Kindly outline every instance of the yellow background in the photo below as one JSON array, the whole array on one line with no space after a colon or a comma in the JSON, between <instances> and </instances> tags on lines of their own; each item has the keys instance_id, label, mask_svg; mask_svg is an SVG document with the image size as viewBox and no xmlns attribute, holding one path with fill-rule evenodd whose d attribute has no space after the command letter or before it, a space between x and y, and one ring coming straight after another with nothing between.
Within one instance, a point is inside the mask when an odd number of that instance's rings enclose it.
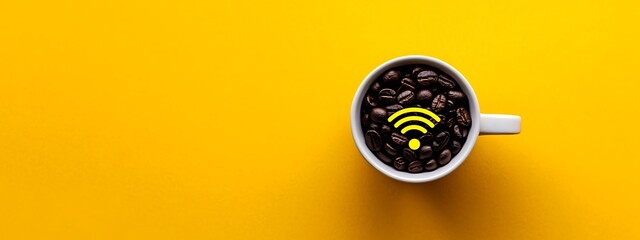
<instances>
[{"instance_id":1,"label":"yellow background","mask_svg":"<svg viewBox=\"0 0 640 240\"><path fill-rule=\"evenodd\" d=\"M640 155L638 151L640 8L636 1L536 1L516 3L512 1L313 1L309 2L255 1L71 1L0 1L0 239L356 239L379 238L412 239L603 239L640 238ZM406 184L389 179L365 163L351 139L348 113L354 92L367 73L385 60L408 54L432 55L451 63L470 80L479 98L482 112L521 114L523 121L521 136L482 136L465 164L446 178L427 184Z\"/></svg>"}]
</instances>

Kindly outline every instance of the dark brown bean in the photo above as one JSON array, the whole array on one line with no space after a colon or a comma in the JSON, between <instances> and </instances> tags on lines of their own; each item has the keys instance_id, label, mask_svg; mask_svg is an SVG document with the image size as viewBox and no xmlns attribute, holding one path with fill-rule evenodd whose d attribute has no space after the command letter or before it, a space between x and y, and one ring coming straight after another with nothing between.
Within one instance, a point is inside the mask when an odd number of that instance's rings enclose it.
<instances>
[{"instance_id":1,"label":"dark brown bean","mask_svg":"<svg viewBox=\"0 0 640 240\"><path fill-rule=\"evenodd\" d=\"M382 78L385 84L391 85L395 85L400 79L401 75L400 71L396 70L389 70L384 74Z\"/></svg>"},{"instance_id":2,"label":"dark brown bean","mask_svg":"<svg viewBox=\"0 0 640 240\"><path fill-rule=\"evenodd\" d=\"M419 153L418 156L420 160L425 160L431 157L433 153L432 147L427 145L423 146L422 145L419 149Z\"/></svg>"},{"instance_id":3,"label":"dark brown bean","mask_svg":"<svg viewBox=\"0 0 640 240\"><path fill-rule=\"evenodd\" d=\"M401 92L397 97L398 102L403 105L406 105L412 102L414 98L414 94L412 91L408 90Z\"/></svg>"},{"instance_id":4,"label":"dark brown bean","mask_svg":"<svg viewBox=\"0 0 640 240\"><path fill-rule=\"evenodd\" d=\"M405 160L401 157L397 157L394 161L394 167L399 170L405 170L406 168L406 164Z\"/></svg>"},{"instance_id":5,"label":"dark brown bean","mask_svg":"<svg viewBox=\"0 0 640 240\"><path fill-rule=\"evenodd\" d=\"M448 149L446 149L442 151L438 158L438 163L442 165L449 163L452 157L451 151Z\"/></svg>"},{"instance_id":6,"label":"dark brown bean","mask_svg":"<svg viewBox=\"0 0 640 240\"><path fill-rule=\"evenodd\" d=\"M386 107L387 112L388 116L389 116L398 111L404 108L403 107L403 106L399 104L392 104L394 105L390 105Z\"/></svg>"},{"instance_id":7,"label":"dark brown bean","mask_svg":"<svg viewBox=\"0 0 640 240\"><path fill-rule=\"evenodd\" d=\"M387 136L391 133L392 129L389 125L382 125L381 127L381 131L382 135L387 135Z\"/></svg>"},{"instance_id":8,"label":"dark brown bean","mask_svg":"<svg viewBox=\"0 0 640 240\"><path fill-rule=\"evenodd\" d=\"M377 105L378 104L376 99L370 94L368 94L365 101L369 107L376 107Z\"/></svg>"},{"instance_id":9,"label":"dark brown bean","mask_svg":"<svg viewBox=\"0 0 640 240\"><path fill-rule=\"evenodd\" d=\"M412 91L415 90L415 84L413 80L409 78L403 78L401 81L401 85L400 90L408 90Z\"/></svg>"},{"instance_id":10,"label":"dark brown bean","mask_svg":"<svg viewBox=\"0 0 640 240\"><path fill-rule=\"evenodd\" d=\"M461 107L456 110L457 118L458 123L459 123L464 126L468 126L467 127L471 125L471 118L468 111L464 108Z\"/></svg>"},{"instance_id":11,"label":"dark brown bean","mask_svg":"<svg viewBox=\"0 0 640 240\"><path fill-rule=\"evenodd\" d=\"M382 141L380 136L378 132L374 130L370 130L366 132L365 137L365 142L368 147L373 151L378 151L381 149L382 145Z\"/></svg>"},{"instance_id":12,"label":"dark brown bean","mask_svg":"<svg viewBox=\"0 0 640 240\"><path fill-rule=\"evenodd\" d=\"M378 94L378 98L383 102L389 103L394 101L396 97L396 93L395 90L389 88L385 88L381 90L380 91Z\"/></svg>"},{"instance_id":13,"label":"dark brown bean","mask_svg":"<svg viewBox=\"0 0 640 240\"><path fill-rule=\"evenodd\" d=\"M413 161L409 163L408 171L414 173L421 172L423 169L422 163L419 161Z\"/></svg>"},{"instance_id":14,"label":"dark brown bean","mask_svg":"<svg viewBox=\"0 0 640 240\"><path fill-rule=\"evenodd\" d=\"M408 140L408 138L400 133L395 132L391 134L391 138L394 143L399 146L404 146Z\"/></svg>"},{"instance_id":15,"label":"dark brown bean","mask_svg":"<svg viewBox=\"0 0 640 240\"><path fill-rule=\"evenodd\" d=\"M453 128L454 135L458 138L462 139L463 138L467 137L468 133L468 130L465 128L459 125L455 125Z\"/></svg>"},{"instance_id":16,"label":"dark brown bean","mask_svg":"<svg viewBox=\"0 0 640 240\"><path fill-rule=\"evenodd\" d=\"M374 82L371 86L369 92L377 94L382 88L380 83L378 82Z\"/></svg>"},{"instance_id":17,"label":"dark brown bean","mask_svg":"<svg viewBox=\"0 0 640 240\"><path fill-rule=\"evenodd\" d=\"M450 139L450 135L449 132L445 131L444 131L440 133L435 137L435 139L432 145L434 150L436 151L440 151L441 150L448 144Z\"/></svg>"},{"instance_id":18,"label":"dark brown bean","mask_svg":"<svg viewBox=\"0 0 640 240\"><path fill-rule=\"evenodd\" d=\"M409 148L404 148L403 151L403 155L406 160L410 162L412 161L417 160L415 155L414 151Z\"/></svg>"},{"instance_id":19,"label":"dark brown bean","mask_svg":"<svg viewBox=\"0 0 640 240\"><path fill-rule=\"evenodd\" d=\"M433 97L431 92L430 91L425 89L426 90L423 90L419 91L416 97L416 99L420 102L426 102L430 100Z\"/></svg>"},{"instance_id":20,"label":"dark brown bean","mask_svg":"<svg viewBox=\"0 0 640 240\"><path fill-rule=\"evenodd\" d=\"M387 153L391 156L393 156L397 155L397 151L391 144L387 143L384 144L384 149L386 153Z\"/></svg>"},{"instance_id":21,"label":"dark brown bean","mask_svg":"<svg viewBox=\"0 0 640 240\"><path fill-rule=\"evenodd\" d=\"M462 147L461 143L457 141L453 140L455 141L452 141L451 147L451 151L453 155L454 155L458 154Z\"/></svg>"},{"instance_id":22,"label":"dark brown bean","mask_svg":"<svg viewBox=\"0 0 640 240\"><path fill-rule=\"evenodd\" d=\"M436 169L437 168L437 164L435 160L436 159L432 159L426 162L426 164L425 169L428 171L432 171Z\"/></svg>"},{"instance_id":23,"label":"dark brown bean","mask_svg":"<svg viewBox=\"0 0 640 240\"><path fill-rule=\"evenodd\" d=\"M385 123L387 120L387 113L385 109L384 108L376 107L377 108L373 108L370 114L370 116L371 120L377 123Z\"/></svg>"},{"instance_id":24,"label":"dark brown bean","mask_svg":"<svg viewBox=\"0 0 640 240\"><path fill-rule=\"evenodd\" d=\"M440 74L438 78L438 83L443 87L447 89L451 89L455 87L456 85L454 81L448 76L444 74Z\"/></svg>"},{"instance_id":25,"label":"dark brown bean","mask_svg":"<svg viewBox=\"0 0 640 240\"><path fill-rule=\"evenodd\" d=\"M465 98L465 94L463 92L455 90L452 90L447 93L447 95L448 99L459 100L464 100Z\"/></svg>"},{"instance_id":26,"label":"dark brown bean","mask_svg":"<svg viewBox=\"0 0 640 240\"><path fill-rule=\"evenodd\" d=\"M419 84L424 86L428 86L436 82L437 82L438 78L436 71L426 70L418 73L417 78L417 80Z\"/></svg>"},{"instance_id":27,"label":"dark brown bean","mask_svg":"<svg viewBox=\"0 0 640 240\"><path fill-rule=\"evenodd\" d=\"M446 96L443 94L439 94L434 98L432 102L431 107L435 112L440 112L445 109L446 105Z\"/></svg>"},{"instance_id":28,"label":"dark brown bean","mask_svg":"<svg viewBox=\"0 0 640 240\"><path fill-rule=\"evenodd\" d=\"M425 70L425 67L419 66L412 68L411 74L414 79L416 78L418 74L424 70Z\"/></svg>"}]
</instances>

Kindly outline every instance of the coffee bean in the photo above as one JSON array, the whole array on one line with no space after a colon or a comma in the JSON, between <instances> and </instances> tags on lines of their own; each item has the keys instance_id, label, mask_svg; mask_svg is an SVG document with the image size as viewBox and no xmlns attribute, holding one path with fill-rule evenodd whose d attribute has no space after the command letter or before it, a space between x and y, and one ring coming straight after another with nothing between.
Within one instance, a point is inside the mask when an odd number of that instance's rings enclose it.
<instances>
[{"instance_id":1,"label":"coffee bean","mask_svg":"<svg viewBox=\"0 0 640 240\"><path fill-rule=\"evenodd\" d=\"M451 89L455 87L456 86L454 81L448 76L444 74L440 74L438 78L438 83L443 87L447 89Z\"/></svg>"},{"instance_id":2,"label":"coffee bean","mask_svg":"<svg viewBox=\"0 0 640 240\"><path fill-rule=\"evenodd\" d=\"M409 163L408 171L414 173L421 172L423 169L422 163L419 161L413 161Z\"/></svg>"},{"instance_id":3,"label":"coffee bean","mask_svg":"<svg viewBox=\"0 0 640 240\"><path fill-rule=\"evenodd\" d=\"M451 160L452 156L452 154L450 150L448 149L446 149L442 151L438 158L438 163L442 164L440 165L444 165L446 164Z\"/></svg>"},{"instance_id":4,"label":"coffee bean","mask_svg":"<svg viewBox=\"0 0 640 240\"><path fill-rule=\"evenodd\" d=\"M416 157L414 151L409 148L404 148L403 150L403 154L404 158L411 162L412 161L416 160Z\"/></svg>"},{"instance_id":5,"label":"coffee bean","mask_svg":"<svg viewBox=\"0 0 640 240\"><path fill-rule=\"evenodd\" d=\"M391 138L394 143L399 146L404 146L408 140L408 138L400 133L395 132L391 134Z\"/></svg>"},{"instance_id":6,"label":"coffee bean","mask_svg":"<svg viewBox=\"0 0 640 240\"><path fill-rule=\"evenodd\" d=\"M382 88L380 83L378 82L374 82L371 86L369 92L377 94Z\"/></svg>"},{"instance_id":7,"label":"coffee bean","mask_svg":"<svg viewBox=\"0 0 640 240\"><path fill-rule=\"evenodd\" d=\"M454 135L459 138L461 139L466 137L468 134L468 130L466 128L462 127L459 125L455 125L453 128Z\"/></svg>"},{"instance_id":8,"label":"coffee bean","mask_svg":"<svg viewBox=\"0 0 640 240\"><path fill-rule=\"evenodd\" d=\"M420 160L424 160L429 158L432 156L433 152L432 147L430 146L422 146L419 148L419 152L418 156Z\"/></svg>"},{"instance_id":9,"label":"coffee bean","mask_svg":"<svg viewBox=\"0 0 640 240\"><path fill-rule=\"evenodd\" d=\"M445 126L450 129L451 128L454 126L455 122L454 118L446 118L446 119L443 124Z\"/></svg>"},{"instance_id":10,"label":"coffee bean","mask_svg":"<svg viewBox=\"0 0 640 240\"><path fill-rule=\"evenodd\" d=\"M394 167L399 170L404 170L406 168L406 164L405 160L401 157L399 157L394 160Z\"/></svg>"},{"instance_id":11,"label":"coffee bean","mask_svg":"<svg viewBox=\"0 0 640 240\"><path fill-rule=\"evenodd\" d=\"M392 156L393 156L397 155L397 150L390 144L385 142L384 147L385 152Z\"/></svg>"},{"instance_id":12,"label":"coffee bean","mask_svg":"<svg viewBox=\"0 0 640 240\"><path fill-rule=\"evenodd\" d=\"M391 133L392 129L389 125L382 125L381 128L381 133L384 135L389 135Z\"/></svg>"},{"instance_id":13,"label":"coffee bean","mask_svg":"<svg viewBox=\"0 0 640 240\"><path fill-rule=\"evenodd\" d=\"M415 84L413 80L409 78L403 78L401 81L401 85L400 90L408 90L412 91L415 90Z\"/></svg>"},{"instance_id":14,"label":"coffee bean","mask_svg":"<svg viewBox=\"0 0 640 240\"><path fill-rule=\"evenodd\" d=\"M448 100L449 99L458 100L464 100L466 97L464 93L460 91L454 90L452 90L447 93Z\"/></svg>"},{"instance_id":15,"label":"coffee bean","mask_svg":"<svg viewBox=\"0 0 640 240\"><path fill-rule=\"evenodd\" d=\"M419 137L420 142L424 144L428 143L432 140L433 136L434 135L430 132L428 132Z\"/></svg>"},{"instance_id":16,"label":"coffee bean","mask_svg":"<svg viewBox=\"0 0 640 240\"><path fill-rule=\"evenodd\" d=\"M403 105L406 105L413 101L414 97L414 93L412 91L408 90L405 91L400 93L397 98L399 103Z\"/></svg>"},{"instance_id":17,"label":"coffee bean","mask_svg":"<svg viewBox=\"0 0 640 240\"><path fill-rule=\"evenodd\" d=\"M381 90L380 91L378 94L378 98L382 101L388 103L392 102L395 100L396 96L395 97L396 93L395 90L389 88L385 88Z\"/></svg>"},{"instance_id":18,"label":"coffee bean","mask_svg":"<svg viewBox=\"0 0 640 240\"><path fill-rule=\"evenodd\" d=\"M368 126L369 124L369 115L370 114L366 113L362 115L362 126Z\"/></svg>"},{"instance_id":19,"label":"coffee bean","mask_svg":"<svg viewBox=\"0 0 640 240\"><path fill-rule=\"evenodd\" d=\"M370 123L369 125L369 129L372 130L380 131L378 130L380 130L380 126L378 124L374 123Z\"/></svg>"},{"instance_id":20,"label":"coffee bean","mask_svg":"<svg viewBox=\"0 0 640 240\"><path fill-rule=\"evenodd\" d=\"M453 155L456 155L461 150L462 146L463 145L459 142L454 140L453 142L452 140L451 147L451 151Z\"/></svg>"},{"instance_id":21,"label":"coffee bean","mask_svg":"<svg viewBox=\"0 0 640 240\"><path fill-rule=\"evenodd\" d=\"M365 142L368 147L373 151L378 151L381 149L382 145L382 141L380 136L378 132L374 130L370 130L366 132L365 137Z\"/></svg>"},{"instance_id":22,"label":"coffee bean","mask_svg":"<svg viewBox=\"0 0 640 240\"><path fill-rule=\"evenodd\" d=\"M440 133L435 137L435 139L432 144L435 151L439 151L443 148L448 144L450 139L450 135L449 132L445 131Z\"/></svg>"},{"instance_id":23,"label":"coffee bean","mask_svg":"<svg viewBox=\"0 0 640 240\"><path fill-rule=\"evenodd\" d=\"M426 69L424 68L426 67L418 66L416 67L414 67L411 71L411 76L415 79L420 72Z\"/></svg>"},{"instance_id":24,"label":"coffee bean","mask_svg":"<svg viewBox=\"0 0 640 240\"><path fill-rule=\"evenodd\" d=\"M438 77L436 71L426 70L418 73L417 78L417 80L419 84L424 86L428 86L436 82L437 82Z\"/></svg>"},{"instance_id":25,"label":"coffee bean","mask_svg":"<svg viewBox=\"0 0 640 240\"><path fill-rule=\"evenodd\" d=\"M391 85L395 85L400 79L401 74L400 71L396 70L390 70L385 73L382 78L385 84Z\"/></svg>"},{"instance_id":26,"label":"coffee bean","mask_svg":"<svg viewBox=\"0 0 640 240\"><path fill-rule=\"evenodd\" d=\"M373 95L368 94L366 97L366 101L364 102L366 102L368 106L373 107L377 106L377 102L375 98L375 97L371 96Z\"/></svg>"},{"instance_id":27,"label":"coffee bean","mask_svg":"<svg viewBox=\"0 0 640 240\"><path fill-rule=\"evenodd\" d=\"M389 116L398 111L404 108L403 107L403 106L399 104L392 104L394 105L390 105L386 107L387 113Z\"/></svg>"},{"instance_id":28,"label":"coffee bean","mask_svg":"<svg viewBox=\"0 0 640 240\"><path fill-rule=\"evenodd\" d=\"M377 158L386 163L391 163L392 161L392 159L384 154L380 152L378 152L375 154Z\"/></svg>"},{"instance_id":29,"label":"coffee bean","mask_svg":"<svg viewBox=\"0 0 640 240\"><path fill-rule=\"evenodd\" d=\"M457 118L458 123L462 124L464 126L469 126L471 123L471 118L468 111L464 108L461 107L456 110Z\"/></svg>"},{"instance_id":30,"label":"coffee bean","mask_svg":"<svg viewBox=\"0 0 640 240\"><path fill-rule=\"evenodd\" d=\"M436 112L440 112L445 109L446 105L446 96L443 94L438 94L433 100L431 106L432 109Z\"/></svg>"},{"instance_id":31,"label":"coffee bean","mask_svg":"<svg viewBox=\"0 0 640 240\"><path fill-rule=\"evenodd\" d=\"M455 104L452 100L447 100L446 104L446 108L449 109L450 109L454 108Z\"/></svg>"},{"instance_id":32,"label":"coffee bean","mask_svg":"<svg viewBox=\"0 0 640 240\"><path fill-rule=\"evenodd\" d=\"M416 97L416 99L420 102L425 102L429 100L433 97L431 92L430 91L425 89L426 90L423 90L419 91Z\"/></svg>"},{"instance_id":33,"label":"coffee bean","mask_svg":"<svg viewBox=\"0 0 640 240\"><path fill-rule=\"evenodd\" d=\"M437 164L435 160L436 159L432 159L426 162L426 164L425 169L428 171L432 171L436 169L437 168Z\"/></svg>"},{"instance_id":34,"label":"coffee bean","mask_svg":"<svg viewBox=\"0 0 640 240\"><path fill-rule=\"evenodd\" d=\"M373 108L370 114L370 117L372 121L379 123L385 123L387 119L387 113L385 109L384 108L376 107L377 108Z\"/></svg>"}]
</instances>

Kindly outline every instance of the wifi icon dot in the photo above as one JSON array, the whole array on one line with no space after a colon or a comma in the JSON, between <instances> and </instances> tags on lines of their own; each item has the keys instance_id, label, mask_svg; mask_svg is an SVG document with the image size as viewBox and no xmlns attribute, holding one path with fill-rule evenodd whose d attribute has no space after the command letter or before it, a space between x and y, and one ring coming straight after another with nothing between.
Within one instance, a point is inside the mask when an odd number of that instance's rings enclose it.
<instances>
[{"instance_id":1,"label":"wifi icon dot","mask_svg":"<svg viewBox=\"0 0 640 240\"><path fill-rule=\"evenodd\" d=\"M430 117L437 123L441 121L440 117L434 113L426 109L422 108L414 107L406 108L394 113L387 119L390 124L395 120L398 119L393 125L395 129L400 129L400 133L404 134L410 131L418 131L424 134L428 132L427 127L434 128L435 124L428 119L422 116L410 115L407 116L407 114L412 113L420 113ZM413 150L417 150L420 146L420 140L413 138L408 143L409 147ZM412 124L406 126L406 123L411 122ZM400 128L404 123L405 125L404 127ZM404 117L400 117L404 115Z\"/></svg>"}]
</instances>

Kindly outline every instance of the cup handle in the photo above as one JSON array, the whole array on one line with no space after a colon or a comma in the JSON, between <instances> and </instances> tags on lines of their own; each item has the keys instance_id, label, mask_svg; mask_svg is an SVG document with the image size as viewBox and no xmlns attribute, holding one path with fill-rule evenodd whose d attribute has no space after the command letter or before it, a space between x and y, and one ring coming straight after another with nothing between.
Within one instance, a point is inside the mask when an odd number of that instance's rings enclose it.
<instances>
[{"instance_id":1,"label":"cup handle","mask_svg":"<svg viewBox=\"0 0 640 240\"><path fill-rule=\"evenodd\" d=\"M496 114L481 114L480 119L480 135L505 134L516 134L520 133L521 125L521 117L516 115Z\"/></svg>"}]
</instances>

